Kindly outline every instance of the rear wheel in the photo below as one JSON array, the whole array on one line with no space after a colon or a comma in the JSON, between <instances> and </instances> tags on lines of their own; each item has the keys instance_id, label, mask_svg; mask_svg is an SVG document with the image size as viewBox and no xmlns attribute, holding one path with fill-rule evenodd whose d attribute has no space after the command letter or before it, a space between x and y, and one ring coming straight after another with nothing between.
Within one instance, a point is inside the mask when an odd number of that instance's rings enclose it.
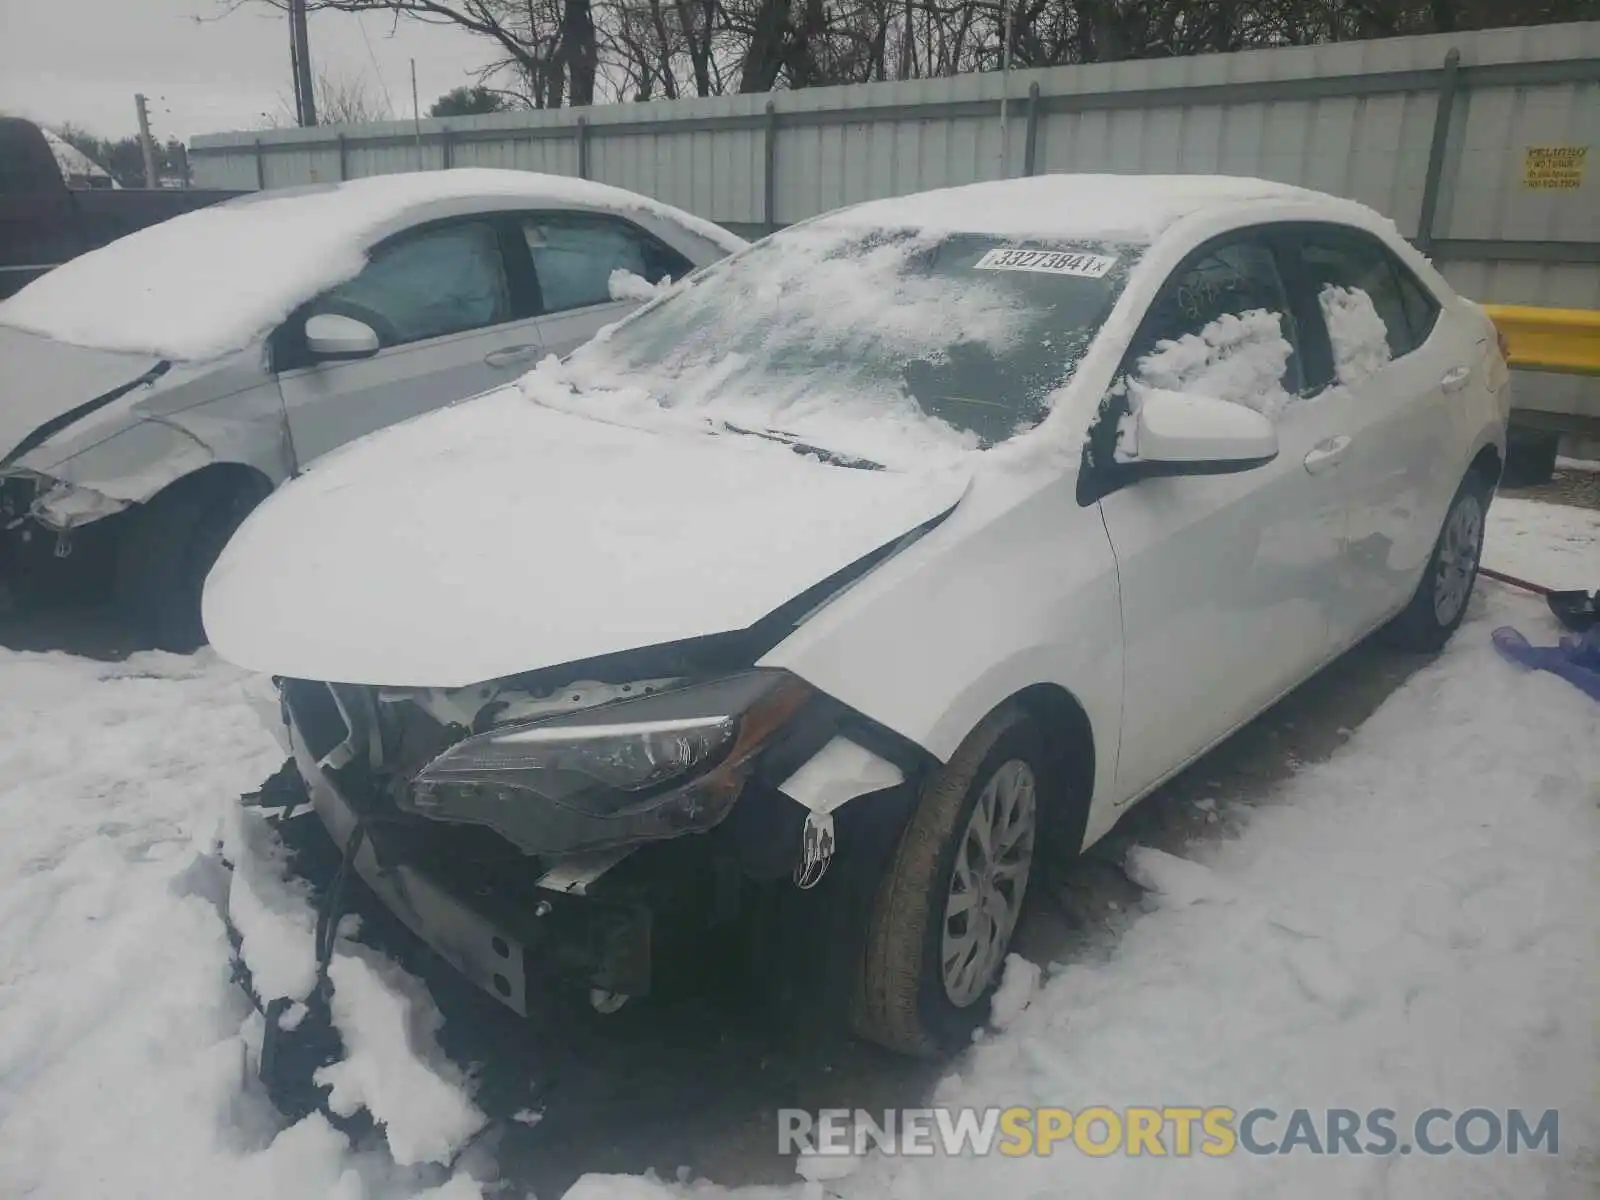
<instances>
[{"instance_id":1,"label":"rear wheel","mask_svg":"<svg viewBox=\"0 0 1600 1200\"><path fill-rule=\"evenodd\" d=\"M859 1034L903 1054L930 1055L961 1049L986 1018L1024 902L1040 833L1040 807L1049 761L1036 726L1023 712L1007 709L986 720L944 767L930 776L882 881L869 923L853 1022Z\"/></svg>"},{"instance_id":2,"label":"rear wheel","mask_svg":"<svg viewBox=\"0 0 1600 1200\"><path fill-rule=\"evenodd\" d=\"M1386 629L1387 640L1402 649L1431 653L1442 649L1464 618L1479 568L1491 487L1485 476L1475 471L1468 475L1453 499L1426 570L1408 606Z\"/></svg>"},{"instance_id":3,"label":"rear wheel","mask_svg":"<svg viewBox=\"0 0 1600 1200\"><path fill-rule=\"evenodd\" d=\"M156 648L188 654L206 643L200 608L204 582L213 564L242 521L270 490L265 481L254 477L215 478L201 475L178 480L134 513L117 546L115 597L119 609Z\"/></svg>"}]
</instances>

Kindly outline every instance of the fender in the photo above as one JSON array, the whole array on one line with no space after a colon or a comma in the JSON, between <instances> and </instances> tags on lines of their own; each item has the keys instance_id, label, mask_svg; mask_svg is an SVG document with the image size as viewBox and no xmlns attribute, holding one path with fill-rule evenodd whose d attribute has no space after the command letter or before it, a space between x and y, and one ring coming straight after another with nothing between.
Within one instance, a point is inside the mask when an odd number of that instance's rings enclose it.
<instances>
[{"instance_id":1,"label":"fender","mask_svg":"<svg viewBox=\"0 0 1600 1200\"><path fill-rule=\"evenodd\" d=\"M1076 471L1055 464L1025 472L1003 468L982 473L952 517L830 602L764 656L759 665L784 668L944 763L988 713L1029 686L1053 683L1075 696L1089 718L1096 746L1095 806L1108 801L1113 787L1122 695L1121 618L1115 559L1097 508L1080 508L1075 498ZM877 778L882 769L844 754L837 786L847 793ZM826 792L814 779L789 783L815 806L827 804Z\"/></svg>"}]
</instances>

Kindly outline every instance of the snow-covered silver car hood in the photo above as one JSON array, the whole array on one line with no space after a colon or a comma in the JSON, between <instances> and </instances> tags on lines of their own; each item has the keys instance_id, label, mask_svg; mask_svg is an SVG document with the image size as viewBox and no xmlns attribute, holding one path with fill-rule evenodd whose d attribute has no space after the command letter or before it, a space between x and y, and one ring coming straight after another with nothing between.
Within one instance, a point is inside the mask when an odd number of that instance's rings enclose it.
<instances>
[{"instance_id":1,"label":"snow-covered silver car hood","mask_svg":"<svg viewBox=\"0 0 1600 1200\"><path fill-rule=\"evenodd\" d=\"M510 387L403 423L329 455L262 505L237 532L208 579L202 607L207 634L221 656L247 668L286 676L389 686L453 687L625 650L744 629L796 596L956 505L970 477L960 466L905 473L831 466L759 438L673 427L646 430L541 407Z\"/></svg>"}]
</instances>

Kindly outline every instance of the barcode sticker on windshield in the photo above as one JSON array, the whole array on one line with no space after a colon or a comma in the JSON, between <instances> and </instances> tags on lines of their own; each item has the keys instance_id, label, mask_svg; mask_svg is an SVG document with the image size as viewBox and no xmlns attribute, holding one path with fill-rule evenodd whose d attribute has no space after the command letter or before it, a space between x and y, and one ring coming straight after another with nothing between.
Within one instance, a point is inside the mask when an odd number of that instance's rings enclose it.
<instances>
[{"instance_id":1,"label":"barcode sticker on windshield","mask_svg":"<svg viewBox=\"0 0 1600 1200\"><path fill-rule=\"evenodd\" d=\"M1093 254L1012 248L995 248L985 253L974 265L974 269L1034 272L1092 278L1102 278L1117 261L1115 257Z\"/></svg>"}]
</instances>

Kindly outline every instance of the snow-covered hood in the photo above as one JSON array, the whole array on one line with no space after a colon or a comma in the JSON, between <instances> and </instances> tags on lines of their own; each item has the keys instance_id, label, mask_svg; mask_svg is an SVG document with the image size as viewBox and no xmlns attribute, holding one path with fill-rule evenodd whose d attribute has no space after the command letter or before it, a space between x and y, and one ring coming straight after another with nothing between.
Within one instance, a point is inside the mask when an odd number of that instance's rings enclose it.
<instances>
[{"instance_id":1,"label":"snow-covered hood","mask_svg":"<svg viewBox=\"0 0 1600 1200\"><path fill-rule=\"evenodd\" d=\"M161 367L161 359L152 355L99 350L61 342L0 324L0 463L17 455L18 448L46 426L79 415L88 416L98 402L108 402Z\"/></svg>"},{"instance_id":2,"label":"snow-covered hood","mask_svg":"<svg viewBox=\"0 0 1600 1200\"><path fill-rule=\"evenodd\" d=\"M744 629L794 597L954 506L967 488L968 471L949 465L914 474L830 466L760 438L685 428L642 429L546 408L508 388L405 422L328 456L261 506L236 533L207 580L202 609L207 632L218 653L242 667L285 676L377 685L454 687L620 651Z\"/></svg>"}]
</instances>

